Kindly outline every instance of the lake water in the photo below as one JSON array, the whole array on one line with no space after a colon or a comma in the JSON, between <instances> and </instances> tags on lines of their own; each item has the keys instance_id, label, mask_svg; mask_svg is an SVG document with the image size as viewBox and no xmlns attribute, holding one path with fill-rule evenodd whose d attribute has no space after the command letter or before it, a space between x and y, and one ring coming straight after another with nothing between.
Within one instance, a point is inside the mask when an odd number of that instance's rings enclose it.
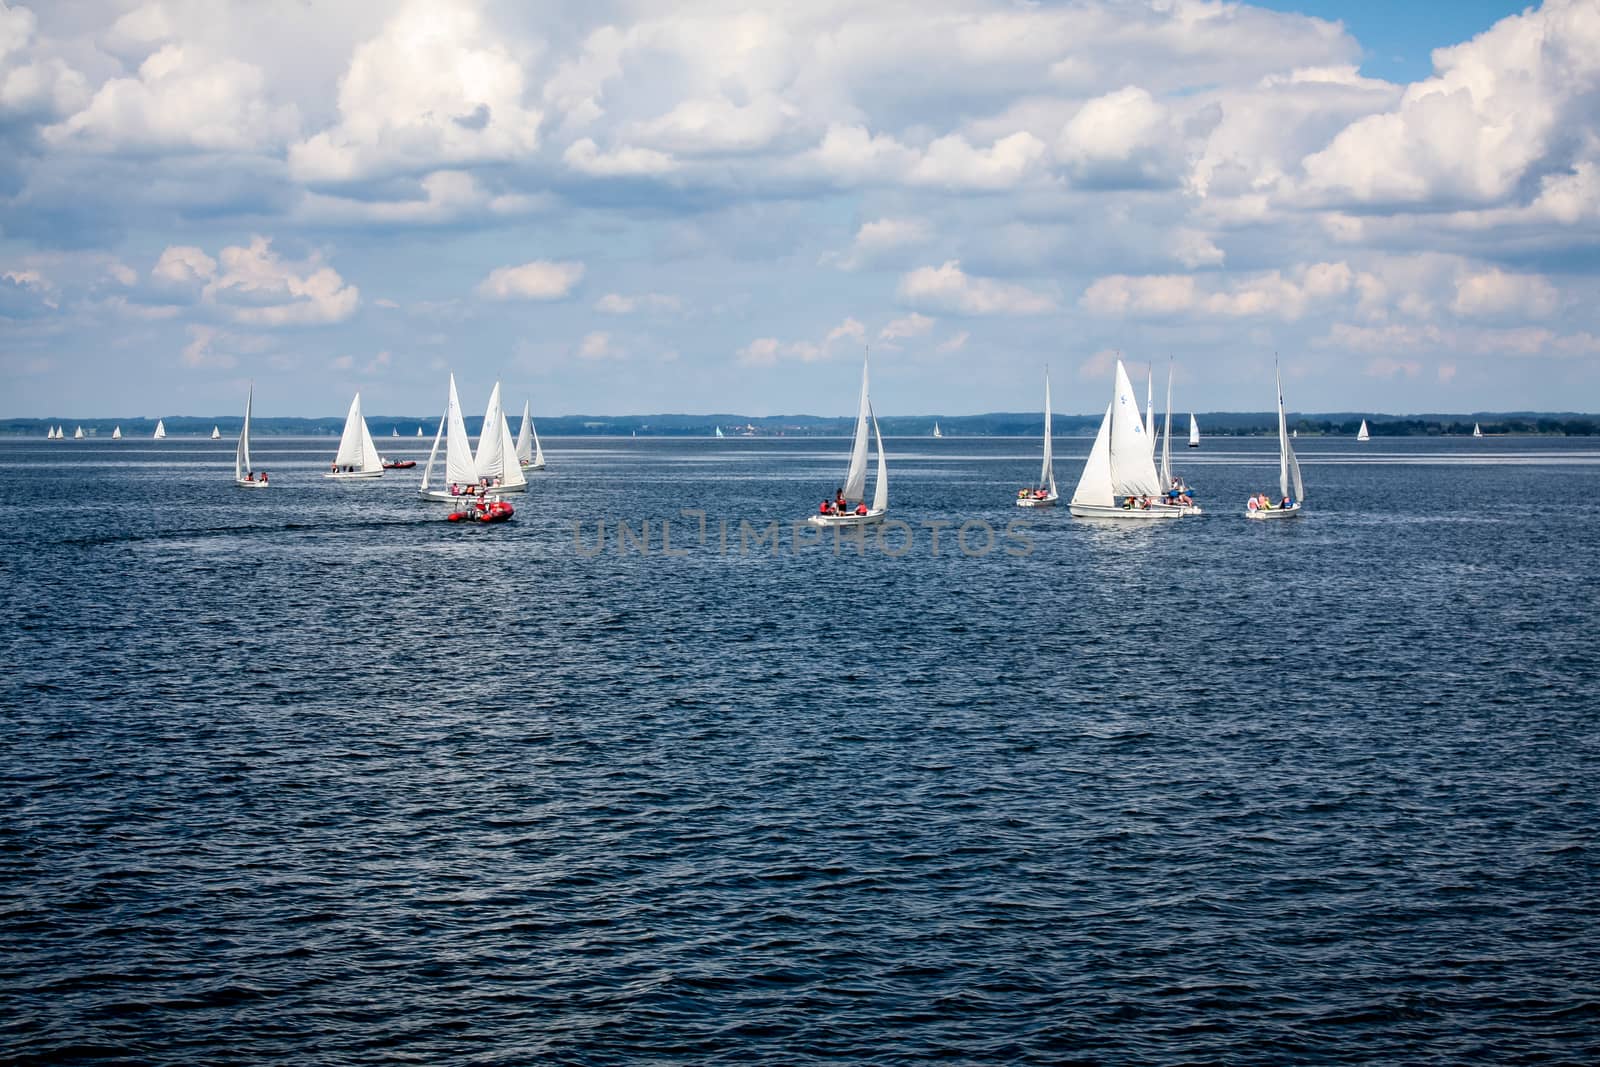
<instances>
[{"instance_id":1,"label":"lake water","mask_svg":"<svg viewBox=\"0 0 1600 1067\"><path fill-rule=\"evenodd\" d=\"M420 470L357 485L322 480L334 441L264 439L256 451L272 490L233 490L231 441L0 441L0 1061L780 1064L1595 1061L1600 1055L1600 441L1511 439L1299 440L1308 510L1298 522L1250 523L1240 515L1247 492L1276 489L1275 442L1213 439L1175 458L1210 515L1131 530L1010 504L1039 465L1035 441L891 439L893 537L797 545L790 527L842 478L843 440L556 440L511 524L462 529L412 498ZM1060 439L1056 467L1066 497L1091 442Z\"/></svg>"}]
</instances>

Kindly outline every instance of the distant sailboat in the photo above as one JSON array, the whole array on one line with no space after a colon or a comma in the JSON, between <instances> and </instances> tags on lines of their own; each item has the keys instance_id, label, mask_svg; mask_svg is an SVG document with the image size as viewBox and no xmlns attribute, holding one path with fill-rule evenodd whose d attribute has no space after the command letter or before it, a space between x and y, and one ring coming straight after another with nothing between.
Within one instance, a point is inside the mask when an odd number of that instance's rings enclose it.
<instances>
[{"instance_id":1,"label":"distant sailboat","mask_svg":"<svg viewBox=\"0 0 1600 1067\"><path fill-rule=\"evenodd\" d=\"M1140 506L1143 498L1155 499L1161 492L1147 432L1141 420L1132 386L1121 360L1116 363L1113 398L1106 411L1070 505L1071 515L1082 518L1159 520L1180 518L1183 508ZM1119 504L1133 497L1131 507Z\"/></svg>"},{"instance_id":2,"label":"distant sailboat","mask_svg":"<svg viewBox=\"0 0 1600 1067\"><path fill-rule=\"evenodd\" d=\"M516 444L516 453L520 467L529 470L545 470L546 463L541 444L531 418L531 404L526 400Z\"/></svg>"},{"instance_id":3,"label":"distant sailboat","mask_svg":"<svg viewBox=\"0 0 1600 1067\"><path fill-rule=\"evenodd\" d=\"M382 459L375 447L362 412L359 392L356 392L349 410L337 453L333 463L334 469L323 474L324 478L342 480L381 478L383 472Z\"/></svg>"},{"instance_id":4,"label":"distant sailboat","mask_svg":"<svg viewBox=\"0 0 1600 1067\"><path fill-rule=\"evenodd\" d=\"M399 436L397 428L392 428L391 433L392 438L398 438Z\"/></svg>"},{"instance_id":5,"label":"distant sailboat","mask_svg":"<svg viewBox=\"0 0 1600 1067\"><path fill-rule=\"evenodd\" d=\"M862 381L857 421L852 443L851 458L844 485L840 491L847 505L837 513L830 513L824 509L807 520L810 525L825 527L860 526L881 523L887 511L889 498L887 466L881 435L869 398L867 363L864 359ZM851 505L865 505L869 423L877 451L877 461L874 493L870 507L865 510L850 510Z\"/></svg>"},{"instance_id":6,"label":"distant sailboat","mask_svg":"<svg viewBox=\"0 0 1600 1067\"><path fill-rule=\"evenodd\" d=\"M1053 471L1052 416L1048 370L1045 371L1043 459L1039 479L1033 487L1019 491L1016 503L1018 507L1051 507L1058 501L1059 495Z\"/></svg>"},{"instance_id":7,"label":"distant sailboat","mask_svg":"<svg viewBox=\"0 0 1600 1067\"><path fill-rule=\"evenodd\" d=\"M420 426L418 426L415 436L421 439L424 435L423 428Z\"/></svg>"},{"instance_id":8,"label":"distant sailboat","mask_svg":"<svg viewBox=\"0 0 1600 1067\"><path fill-rule=\"evenodd\" d=\"M166 439L167 435L164 425L164 421L159 418L153 434L153 439L158 440Z\"/></svg>"},{"instance_id":9,"label":"distant sailboat","mask_svg":"<svg viewBox=\"0 0 1600 1067\"><path fill-rule=\"evenodd\" d=\"M214 425L213 429L210 435L210 439L217 440L221 438L220 430L219 426Z\"/></svg>"},{"instance_id":10,"label":"distant sailboat","mask_svg":"<svg viewBox=\"0 0 1600 1067\"><path fill-rule=\"evenodd\" d=\"M84 440L85 434L80 424L75 429L73 436L74 439Z\"/></svg>"},{"instance_id":11,"label":"distant sailboat","mask_svg":"<svg viewBox=\"0 0 1600 1067\"><path fill-rule=\"evenodd\" d=\"M235 486L247 488L264 488L270 486L264 471L258 480L253 472L250 450L250 440L253 398L253 381L247 393L247 400L242 427L236 448ZM161 431L158 424L158 436Z\"/></svg>"},{"instance_id":12,"label":"distant sailboat","mask_svg":"<svg viewBox=\"0 0 1600 1067\"><path fill-rule=\"evenodd\" d=\"M936 438L942 438L943 435L937 420L933 426L932 437ZM1048 386L1047 391L1048 393Z\"/></svg>"},{"instance_id":13,"label":"distant sailboat","mask_svg":"<svg viewBox=\"0 0 1600 1067\"><path fill-rule=\"evenodd\" d=\"M120 440L122 436L120 429L120 423L114 429L111 438L114 440Z\"/></svg>"},{"instance_id":14,"label":"distant sailboat","mask_svg":"<svg viewBox=\"0 0 1600 1067\"><path fill-rule=\"evenodd\" d=\"M450 375L446 412L441 418L420 486L419 495L424 500L448 502L457 502L461 491L468 491L477 483L478 477L468 437L461 412L454 376ZM430 488L431 478L441 439L445 442L445 489Z\"/></svg>"},{"instance_id":15,"label":"distant sailboat","mask_svg":"<svg viewBox=\"0 0 1600 1067\"><path fill-rule=\"evenodd\" d=\"M480 432L479 446L473 460L480 481L486 479L498 492L524 492L527 487L527 482L516 456L516 441L512 434L502 405L500 383L495 382Z\"/></svg>"},{"instance_id":16,"label":"distant sailboat","mask_svg":"<svg viewBox=\"0 0 1600 1067\"><path fill-rule=\"evenodd\" d=\"M1193 448L1198 448L1200 444L1200 434L1195 416L1191 413L1189 425L1188 447Z\"/></svg>"},{"instance_id":17,"label":"distant sailboat","mask_svg":"<svg viewBox=\"0 0 1600 1067\"><path fill-rule=\"evenodd\" d=\"M1484 435L1478 423L1475 423L1473 428L1472 435L1475 438L1482 438Z\"/></svg>"},{"instance_id":18,"label":"distant sailboat","mask_svg":"<svg viewBox=\"0 0 1600 1067\"><path fill-rule=\"evenodd\" d=\"M1284 508L1275 502L1268 508L1255 507L1254 497L1247 506L1246 517L1261 520L1291 518L1300 514L1304 501L1304 490L1299 466L1288 435L1281 385L1281 375L1275 370L1278 392L1278 435L1280 446L1280 475L1279 484L1280 500L1287 497L1291 502L1290 506Z\"/></svg>"},{"instance_id":19,"label":"distant sailboat","mask_svg":"<svg viewBox=\"0 0 1600 1067\"><path fill-rule=\"evenodd\" d=\"M719 439L725 438L725 434L720 426L714 428L714 436Z\"/></svg>"},{"instance_id":20,"label":"distant sailboat","mask_svg":"<svg viewBox=\"0 0 1600 1067\"><path fill-rule=\"evenodd\" d=\"M1363 419L1355 439L1359 442L1365 442L1370 440L1370 435L1366 420Z\"/></svg>"}]
</instances>

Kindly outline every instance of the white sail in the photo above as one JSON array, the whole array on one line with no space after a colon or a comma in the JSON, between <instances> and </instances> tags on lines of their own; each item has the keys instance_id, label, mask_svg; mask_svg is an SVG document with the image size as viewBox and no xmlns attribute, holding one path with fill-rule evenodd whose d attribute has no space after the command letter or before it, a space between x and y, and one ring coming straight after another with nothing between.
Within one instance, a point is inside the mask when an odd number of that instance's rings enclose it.
<instances>
[{"instance_id":1,"label":"white sail","mask_svg":"<svg viewBox=\"0 0 1600 1067\"><path fill-rule=\"evenodd\" d=\"M1169 360L1169 371L1162 438L1160 469L1160 483L1164 491L1172 485L1171 449L1170 445L1171 433L1171 418L1172 366Z\"/></svg>"},{"instance_id":2,"label":"white sail","mask_svg":"<svg viewBox=\"0 0 1600 1067\"><path fill-rule=\"evenodd\" d=\"M1197 422L1194 415L1191 412L1189 428L1188 447L1199 447L1200 441L1200 435Z\"/></svg>"},{"instance_id":3,"label":"white sail","mask_svg":"<svg viewBox=\"0 0 1600 1067\"><path fill-rule=\"evenodd\" d=\"M1152 469L1154 469L1155 441L1155 433L1153 415L1153 366L1147 370L1147 400L1143 425L1146 434L1145 441L1151 451L1152 461Z\"/></svg>"},{"instance_id":4,"label":"white sail","mask_svg":"<svg viewBox=\"0 0 1600 1067\"><path fill-rule=\"evenodd\" d=\"M1484 436L1479 424L1475 422L1472 434L1473 438L1481 438Z\"/></svg>"},{"instance_id":5,"label":"white sail","mask_svg":"<svg viewBox=\"0 0 1600 1067\"><path fill-rule=\"evenodd\" d=\"M1112 405L1108 406L1071 501L1075 505L1113 507L1114 497L1110 460L1110 431L1112 419Z\"/></svg>"},{"instance_id":6,"label":"white sail","mask_svg":"<svg viewBox=\"0 0 1600 1067\"><path fill-rule=\"evenodd\" d=\"M874 413L872 417L872 427L877 453L877 462L874 493L870 508L871 512L883 512L887 510L889 502L888 477L885 450Z\"/></svg>"},{"instance_id":7,"label":"white sail","mask_svg":"<svg viewBox=\"0 0 1600 1067\"><path fill-rule=\"evenodd\" d=\"M415 435L418 439L424 437L423 428L419 425Z\"/></svg>"},{"instance_id":8,"label":"white sail","mask_svg":"<svg viewBox=\"0 0 1600 1067\"><path fill-rule=\"evenodd\" d=\"M392 428L391 433L391 437L398 438L399 436L397 428Z\"/></svg>"},{"instance_id":9,"label":"white sail","mask_svg":"<svg viewBox=\"0 0 1600 1067\"><path fill-rule=\"evenodd\" d=\"M74 439L83 439L85 436L82 426L80 425L76 427L75 426Z\"/></svg>"},{"instance_id":10,"label":"white sail","mask_svg":"<svg viewBox=\"0 0 1600 1067\"><path fill-rule=\"evenodd\" d=\"M120 425L115 426L111 436L113 440L118 440L122 438Z\"/></svg>"},{"instance_id":11,"label":"white sail","mask_svg":"<svg viewBox=\"0 0 1600 1067\"><path fill-rule=\"evenodd\" d=\"M1281 496L1292 496L1297 505L1304 502L1304 491L1299 466L1293 450L1287 430L1285 409L1281 386L1281 374L1275 366L1275 375L1278 392L1277 398L1278 408L1278 434L1280 442L1280 478L1279 487Z\"/></svg>"},{"instance_id":12,"label":"white sail","mask_svg":"<svg viewBox=\"0 0 1600 1067\"><path fill-rule=\"evenodd\" d=\"M1364 442L1370 440L1370 436L1366 420L1363 419L1355 439L1359 442Z\"/></svg>"},{"instance_id":13,"label":"white sail","mask_svg":"<svg viewBox=\"0 0 1600 1067\"><path fill-rule=\"evenodd\" d=\"M214 425L213 429L210 435L210 439L217 440L221 438L220 430L219 426Z\"/></svg>"},{"instance_id":14,"label":"white sail","mask_svg":"<svg viewBox=\"0 0 1600 1067\"><path fill-rule=\"evenodd\" d=\"M253 471L250 454L250 435L253 398L253 381L247 392L247 400L242 427L236 448L236 481L241 481Z\"/></svg>"},{"instance_id":15,"label":"white sail","mask_svg":"<svg viewBox=\"0 0 1600 1067\"><path fill-rule=\"evenodd\" d=\"M851 503L858 503L864 500L864 496L867 467L868 439L868 426L870 415L870 407L868 391L868 367L864 359L858 415L854 436L850 464L843 489L844 498Z\"/></svg>"},{"instance_id":16,"label":"white sail","mask_svg":"<svg viewBox=\"0 0 1600 1067\"><path fill-rule=\"evenodd\" d=\"M500 383L496 382L491 392L480 432L478 445L474 460L477 477L492 479L501 475L505 464L500 427L504 420L501 396Z\"/></svg>"},{"instance_id":17,"label":"white sail","mask_svg":"<svg viewBox=\"0 0 1600 1067\"><path fill-rule=\"evenodd\" d=\"M715 428L714 436L719 439L724 438L725 434L720 426Z\"/></svg>"},{"instance_id":18,"label":"white sail","mask_svg":"<svg viewBox=\"0 0 1600 1067\"><path fill-rule=\"evenodd\" d=\"M532 421L530 403L525 401L522 422L516 443L516 452L519 466L534 470L543 470L547 465L536 427Z\"/></svg>"},{"instance_id":19,"label":"white sail","mask_svg":"<svg viewBox=\"0 0 1600 1067\"><path fill-rule=\"evenodd\" d=\"M943 435L940 427L937 421L936 421L933 428L932 435L935 438L942 438Z\"/></svg>"},{"instance_id":20,"label":"white sail","mask_svg":"<svg viewBox=\"0 0 1600 1067\"><path fill-rule=\"evenodd\" d=\"M1149 437L1141 420L1132 387L1121 360L1116 364L1116 389L1113 400L1110 433L1110 461L1113 496L1155 497L1160 493Z\"/></svg>"},{"instance_id":21,"label":"white sail","mask_svg":"<svg viewBox=\"0 0 1600 1067\"><path fill-rule=\"evenodd\" d=\"M153 438L158 440L163 439L167 436L164 426L164 420L159 419L153 434Z\"/></svg>"},{"instance_id":22,"label":"white sail","mask_svg":"<svg viewBox=\"0 0 1600 1067\"><path fill-rule=\"evenodd\" d=\"M531 402L525 401L521 423L515 444L515 454L520 465L527 465L532 462L533 456L532 435Z\"/></svg>"},{"instance_id":23,"label":"white sail","mask_svg":"<svg viewBox=\"0 0 1600 1067\"><path fill-rule=\"evenodd\" d=\"M1053 441L1051 396L1048 369L1045 374L1043 455L1039 487L1048 487L1051 497L1058 495L1053 472Z\"/></svg>"},{"instance_id":24,"label":"white sail","mask_svg":"<svg viewBox=\"0 0 1600 1067\"><path fill-rule=\"evenodd\" d=\"M349 410L334 463L340 469L352 469L356 473L382 473L382 462L364 419L361 406L359 392L356 392Z\"/></svg>"},{"instance_id":25,"label":"white sail","mask_svg":"<svg viewBox=\"0 0 1600 1067\"><path fill-rule=\"evenodd\" d=\"M503 469L498 476L500 480L499 488L503 490L520 490L526 488L527 480L520 463L515 460L517 444L516 439L511 432L508 420L502 410L499 420L500 444L499 452L503 459Z\"/></svg>"}]
</instances>

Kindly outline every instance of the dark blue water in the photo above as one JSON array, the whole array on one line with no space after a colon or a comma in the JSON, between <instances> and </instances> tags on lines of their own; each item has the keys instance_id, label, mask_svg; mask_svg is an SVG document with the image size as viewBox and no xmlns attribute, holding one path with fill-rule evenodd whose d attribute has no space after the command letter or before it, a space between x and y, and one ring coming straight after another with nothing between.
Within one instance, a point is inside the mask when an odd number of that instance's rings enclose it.
<instances>
[{"instance_id":1,"label":"dark blue water","mask_svg":"<svg viewBox=\"0 0 1600 1067\"><path fill-rule=\"evenodd\" d=\"M360 486L322 481L332 441L262 442L272 491L231 489L231 442L0 442L0 1059L194 1063L783 1063L1592 1062L1600 1053L1600 608L1600 450L1585 441L1302 442L1309 513L1297 523L1249 523L1238 514L1246 493L1275 486L1274 443L1213 441L1178 458L1212 514L1152 529L1105 528L1009 505L1038 467L1032 441L893 440L893 511L908 527L884 543L801 546L765 524L805 516L840 479L843 441L551 441L551 465L505 527L457 529L411 498L418 471ZM1089 441L1061 442L1058 471L1068 494Z\"/></svg>"}]
</instances>

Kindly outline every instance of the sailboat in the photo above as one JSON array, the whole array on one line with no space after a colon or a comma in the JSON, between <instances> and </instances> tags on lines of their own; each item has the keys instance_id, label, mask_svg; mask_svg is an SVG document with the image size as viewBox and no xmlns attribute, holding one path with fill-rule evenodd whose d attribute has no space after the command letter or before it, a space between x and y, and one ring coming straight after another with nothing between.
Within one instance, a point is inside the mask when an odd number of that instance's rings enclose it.
<instances>
[{"instance_id":1,"label":"sailboat","mask_svg":"<svg viewBox=\"0 0 1600 1067\"><path fill-rule=\"evenodd\" d=\"M362 413L359 391L354 397L349 410L332 470L324 473L323 478L342 480L369 479L381 477L383 473L382 460L376 449Z\"/></svg>"},{"instance_id":2,"label":"sailboat","mask_svg":"<svg viewBox=\"0 0 1600 1067\"><path fill-rule=\"evenodd\" d=\"M936 420L932 432L932 437L937 439L943 437L943 434L937 421Z\"/></svg>"},{"instance_id":3,"label":"sailboat","mask_svg":"<svg viewBox=\"0 0 1600 1067\"><path fill-rule=\"evenodd\" d=\"M418 426L415 436L418 438L423 438L424 434L422 426Z\"/></svg>"},{"instance_id":4,"label":"sailboat","mask_svg":"<svg viewBox=\"0 0 1600 1067\"><path fill-rule=\"evenodd\" d=\"M1475 422L1472 434L1473 438L1482 438L1484 435L1479 424Z\"/></svg>"},{"instance_id":5,"label":"sailboat","mask_svg":"<svg viewBox=\"0 0 1600 1067\"><path fill-rule=\"evenodd\" d=\"M1200 434L1195 416L1191 412L1189 423L1188 447L1193 448L1198 448L1200 444Z\"/></svg>"},{"instance_id":6,"label":"sailboat","mask_svg":"<svg viewBox=\"0 0 1600 1067\"><path fill-rule=\"evenodd\" d=\"M247 400L243 422L236 449L236 458L235 481L236 486L246 488L267 488L269 484L265 471L258 480L254 475L250 453L250 437L253 400L253 381L247 393ZM158 422L158 437L163 434Z\"/></svg>"},{"instance_id":7,"label":"sailboat","mask_svg":"<svg viewBox=\"0 0 1600 1067\"><path fill-rule=\"evenodd\" d=\"M397 428L391 428L391 438L398 438L399 436Z\"/></svg>"},{"instance_id":8,"label":"sailboat","mask_svg":"<svg viewBox=\"0 0 1600 1067\"><path fill-rule=\"evenodd\" d=\"M832 511L833 501L824 501L821 510L807 519L810 525L821 527L839 527L862 526L881 523L888 508L889 492L886 460L881 436L869 398L867 363L864 359L858 415L852 446L850 463L844 485L839 491L847 507ZM870 507L863 511L867 473L868 433L869 422L877 451L877 462L874 492Z\"/></svg>"},{"instance_id":9,"label":"sailboat","mask_svg":"<svg viewBox=\"0 0 1600 1067\"><path fill-rule=\"evenodd\" d=\"M474 464L481 484L486 482L500 492L526 492L527 482L520 465L516 460L516 441L511 434L508 421L502 405L500 383L495 382L480 432L478 449L474 458Z\"/></svg>"},{"instance_id":10,"label":"sailboat","mask_svg":"<svg viewBox=\"0 0 1600 1067\"><path fill-rule=\"evenodd\" d=\"M529 401L525 401L524 410L515 448L519 464L523 468L529 470L545 470L546 463L541 444L531 418L531 409ZM722 436L719 428L717 436Z\"/></svg>"},{"instance_id":11,"label":"sailboat","mask_svg":"<svg viewBox=\"0 0 1600 1067\"><path fill-rule=\"evenodd\" d=\"M1045 373L1043 461L1039 478L1033 487L1019 491L1016 503L1018 507L1051 507L1058 501L1059 495L1053 472L1052 417L1048 369Z\"/></svg>"},{"instance_id":12,"label":"sailboat","mask_svg":"<svg viewBox=\"0 0 1600 1067\"><path fill-rule=\"evenodd\" d=\"M111 437L114 440L120 440L122 436L120 429L120 423L114 427Z\"/></svg>"},{"instance_id":13,"label":"sailboat","mask_svg":"<svg viewBox=\"0 0 1600 1067\"><path fill-rule=\"evenodd\" d=\"M725 438L725 434L720 426L714 428L714 436L719 439Z\"/></svg>"},{"instance_id":14,"label":"sailboat","mask_svg":"<svg viewBox=\"0 0 1600 1067\"><path fill-rule=\"evenodd\" d=\"M1146 430L1141 421L1131 384L1122 361L1116 363L1114 391L1070 504L1071 515L1082 518L1153 520L1176 519L1183 513L1181 508L1142 505L1143 498L1155 499L1161 492Z\"/></svg>"},{"instance_id":15,"label":"sailboat","mask_svg":"<svg viewBox=\"0 0 1600 1067\"><path fill-rule=\"evenodd\" d=\"M469 493L478 480L470 443L461 413L458 394L452 372L450 376L446 411L440 421L421 482L419 495L423 500L456 502L464 490ZM445 478L448 487L443 489L430 487L434 465L442 438L445 444Z\"/></svg>"},{"instance_id":16,"label":"sailboat","mask_svg":"<svg viewBox=\"0 0 1600 1067\"><path fill-rule=\"evenodd\" d=\"M1283 397L1281 387L1281 375L1275 368L1278 392L1278 435L1280 447L1280 472L1279 485L1280 499L1289 498L1291 503L1287 508L1276 505L1265 508L1247 506L1246 518L1262 520L1291 518L1300 515L1304 501L1304 492L1300 469L1287 431Z\"/></svg>"},{"instance_id":17,"label":"sailboat","mask_svg":"<svg viewBox=\"0 0 1600 1067\"><path fill-rule=\"evenodd\" d=\"M60 434L57 427L47 427L47 440L54 440L59 438Z\"/></svg>"},{"instance_id":18,"label":"sailboat","mask_svg":"<svg viewBox=\"0 0 1600 1067\"><path fill-rule=\"evenodd\" d=\"M210 439L217 440L221 438L220 430L219 426L215 425L210 435Z\"/></svg>"},{"instance_id":19,"label":"sailboat","mask_svg":"<svg viewBox=\"0 0 1600 1067\"><path fill-rule=\"evenodd\" d=\"M1357 442L1365 442L1370 440L1370 435L1366 420L1362 419L1356 438Z\"/></svg>"},{"instance_id":20,"label":"sailboat","mask_svg":"<svg viewBox=\"0 0 1600 1067\"><path fill-rule=\"evenodd\" d=\"M75 429L73 438L80 440L85 438L85 434L80 424Z\"/></svg>"},{"instance_id":21,"label":"sailboat","mask_svg":"<svg viewBox=\"0 0 1600 1067\"><path fill-rule=\"evenodd\" d=\"M1163 430L1161 436L1159 478L1163 491L1161 506L1178 508L1183 515L1203 515L1202 507L1194 503L1189 489L1182 479L1174 475L1171 461L1172 371L1170 363Z\"/></svg>"},{"instance_id":22,"label":"sailboat","mask_svg":"<svg viewBox=\"0 0 1600 1067\"><path fill-rule=\"evenodd\" d=\"M153 434L153 439L158 440L166 439L167 435L164 425L164 421L159 418Z\"/></svg>"}]
</instances>

